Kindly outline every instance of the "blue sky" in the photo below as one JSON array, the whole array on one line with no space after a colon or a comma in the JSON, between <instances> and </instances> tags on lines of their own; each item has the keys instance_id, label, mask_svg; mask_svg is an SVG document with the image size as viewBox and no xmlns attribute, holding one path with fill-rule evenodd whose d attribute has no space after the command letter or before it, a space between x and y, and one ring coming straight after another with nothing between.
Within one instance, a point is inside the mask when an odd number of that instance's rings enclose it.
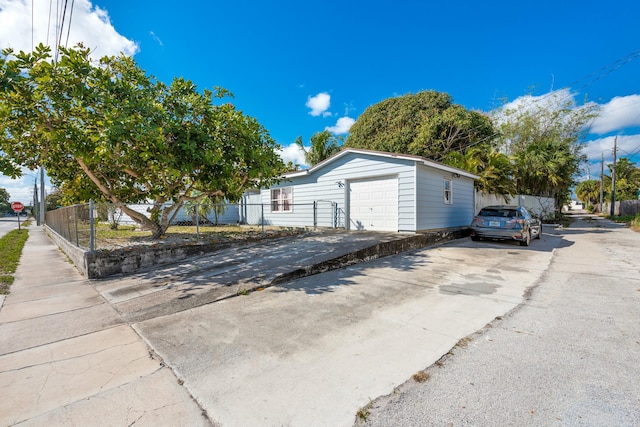
<instances>
[{"instance_id":1,"label":"blue sky","mask_svg":"<svg viewBox=\"0 0 640 427\"><path fill-rule=\"evenodd\" d=\"M167 83L176 75L191 79L202 89L221 86L233 92L236 106L262 123L283 148L282 158L303 164L303 157L292 144L299 134L306 143L313 133L327 128L338 134L347 135L348 127L368 107L389 97L430 89L445 92L466 108L489 112L504 102L522 102L529 93L535 100L554 90L573 97L577 103L596 102L601 109L601 116L594 122L584 152L598 162L602 153L610 162L614 136L618 136L619 156L626 156L640 164L640 2L629 0L603 2L587 0L519 2L509 1L474 2L468 1L435 2L421 1L336 1L310 2L288 1L191 2L147 1L120 2L75 0L69 28L69 45L81 40L95 51L95 55L125 53L133 56L143 69ZM32 34L36 43L47 40L50 7L64 4L62 0L0 0L0 47L31 49ZM0 175L0 187L5 187L15 199L29 199L33 185L33 174L14 182ZM583 173L595 179L600 167L593 162Z\"/></svg>"}]
</instances>

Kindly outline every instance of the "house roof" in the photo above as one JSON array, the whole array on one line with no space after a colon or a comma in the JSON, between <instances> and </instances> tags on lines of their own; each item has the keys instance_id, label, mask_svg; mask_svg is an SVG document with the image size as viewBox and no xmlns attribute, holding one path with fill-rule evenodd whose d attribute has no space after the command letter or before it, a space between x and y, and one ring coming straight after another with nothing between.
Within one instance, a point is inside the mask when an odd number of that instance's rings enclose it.
<instances>
[{"instance_id":1,"label":"house roof","mask_svg":"<svg viewBox=\"0 0 640 427\"><path fill-rule=\"evenodd\" d=\"M398 159L408 160L440 170L460 175L473 179L478 179L479 176L466 171L417 156L362 149L346 148L336 154L330 157L308 169L290 172L283 175L284 178L293 178L312 174L317 170L326 166L342 157L351 154L359 154Z\"/></svg>"}]
</instances>

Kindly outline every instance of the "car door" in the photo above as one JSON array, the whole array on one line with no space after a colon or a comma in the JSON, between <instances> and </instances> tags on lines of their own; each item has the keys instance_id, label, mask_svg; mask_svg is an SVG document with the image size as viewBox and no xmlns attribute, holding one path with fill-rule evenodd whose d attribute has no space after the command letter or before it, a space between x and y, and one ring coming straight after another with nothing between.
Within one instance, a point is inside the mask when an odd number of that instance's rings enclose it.
<instances>
[{"instance_id":1,"label":"car door","mask_svg":"<svg viewBox=\"0 0 640 427\"><path fill-rule=\"evenodd\" d=\"M541 222L538 218L534 216L525 208L521 206L520 211L525 221L528 226L527 227L531 233L532 238L539 238L541 233Z\"/></svg>"}]
</instances>

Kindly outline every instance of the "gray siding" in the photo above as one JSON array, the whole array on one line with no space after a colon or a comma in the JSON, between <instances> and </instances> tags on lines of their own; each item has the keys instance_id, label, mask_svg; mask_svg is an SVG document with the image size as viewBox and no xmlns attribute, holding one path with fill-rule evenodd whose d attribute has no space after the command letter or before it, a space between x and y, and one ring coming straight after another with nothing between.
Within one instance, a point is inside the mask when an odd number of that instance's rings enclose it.
<instances>
[{"instance_id":1,"label":"gray siding","mask_svg":"<svg viewBox=\"0 0 640 427\"><path fill-rule=\"evenodd\" d=\"M271 208L270 189L262 189L259 194L245 198L247 205L242 208L241 220L251 224L258 224L262 216L255 213L264 212L264 225L308 227L314 225L314 218L317 226L345 228L349 217L348 209L349 205L348 192L350 181L377 178L398 178L398 232L409 232L456 227L465 227L469 225L474 215L474 196L473 179L429 166L410 158L359 152L350 152L332 159L303 175L291 177L272 188L293 187L293 207L291 212L273 212ZM444 202L444 178L452 179L452 203L448 204ZM314 216L314 204L317 209Z\"/></svg>"},{"instance_id":2,"label":"gray siding","mask_svg":"<svg viewBox=\"0 0 640 427\"><path fill-rule=\"evenodd\" d=\"M385 158L373 155L361 155L348 154L313 172L309 175L291 178L271 188L293 186L293 212L272 212L270 205L270 189L262 189L261 194L261 201L265 206L265 224L284 226L313 226L313 203L317 202L317 226L333 226L332 220L337 212L336 227L345 227L348 211L347 186L348 180L388 176L398 177L399 187L398 191L399 225L400 231L415 231L414 210L414 162L401 159Z\"/></svg>"},{"instance_id":3,"label":"gray siding","mask_svg":"<svg viewBox=\"0 0 640 427\"><path fill-rule=\"evenodd\" d=\"M417 230L425 230L469 226L474 214L474 195L473 180L465 177L456 177L451 173L430 168L419 165L417 171L417 226ZM452 203L447 205L444 201L444 181L446 177L452 180Z\"/></svg>"}]
</instances>

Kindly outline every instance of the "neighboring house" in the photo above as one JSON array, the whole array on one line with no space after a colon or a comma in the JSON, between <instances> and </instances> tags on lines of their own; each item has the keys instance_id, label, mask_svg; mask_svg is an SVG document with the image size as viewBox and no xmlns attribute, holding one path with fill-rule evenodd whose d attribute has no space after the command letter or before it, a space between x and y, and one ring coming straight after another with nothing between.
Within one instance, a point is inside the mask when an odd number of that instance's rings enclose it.
<instances>
[{"instance_id":1,"label":"neighboring house","mask_svg":"<svg viewBox=\"0 0 640 427\"><path fill-rule=\"evenodd\" d=\"M474 180L477 176L465 171L416 156L348 148L308 169L285 174L280 184L244 195L240 208L240 221L249 224L260 224L297 227L319 226L344 228L348 230L366 230L404 232L415 232L463 227L468 227L474 215Z\"/></svg>"},{"instance_id":2,"label":"neighboring house","mask_svg":"<svg viewBox=\"0 0 640 427\"><path fill-rule=\"evenodd\" d=\"M232 204L227 204L226 209L222 212L218 214L217 220L218 224L230 224L237 225L240 219L239 211L236 205ZM118 224L127 225L133 225L137 223L127 215L120 211L120 209L115 209L111 212L109 212L109 220L115 220ZM172 222L172 224L191 224L194 220L193 216L185 213L184 208L180 208ZM150 203L145 204L129 204L127 206L135 211L148 215L153 205ZM216 215L212 210L206 219L199 217L201 225L207 220L211 223L216 223Z\"/></svg>"}]
</instances>

